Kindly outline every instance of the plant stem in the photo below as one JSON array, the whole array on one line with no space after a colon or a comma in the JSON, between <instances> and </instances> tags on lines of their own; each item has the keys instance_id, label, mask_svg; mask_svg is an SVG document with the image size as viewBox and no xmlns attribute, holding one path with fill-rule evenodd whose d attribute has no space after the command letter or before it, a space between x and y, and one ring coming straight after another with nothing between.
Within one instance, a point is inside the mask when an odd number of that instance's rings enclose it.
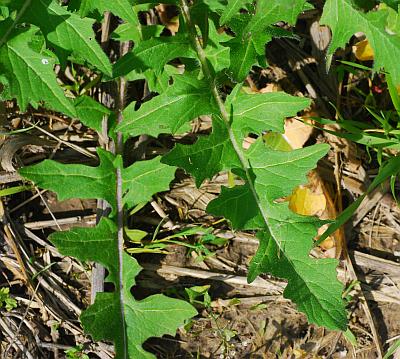
<instances>
[{"instance_id":1,"label":"plant stem","mask_svg":"<svg viewBox=\"0 0 400 359\"><path fill-rule=\"evenodd\" d=\"M270 228L267 214L262 205L254 186L253 180L251 174L251 168L247 159L246 159L241 146L238 142L232 129L231 124L230 117L225 107L225 105L218 91L215 81L215 79L209 67L206 56L202 46L196 29L191 19L190 11L187 0L180 0L182 14L188 29L189 36L192 42L193 47L196 52L202 68L204 76L209 80L212 94L218 106L220 113L228 132L230 140L245 173L246 179L249 187L255 200L256 204L267 227ZM278 247L282 250L280 243L275 241Z\"/></svg>"},{"instance_id":2,"label":"plant stem","mask_svg":"<svg viewBox=\"0 0 400 359\"><path fill-rule=\"evenodd\" d=\"M91 282L91 304L94 304L96 293L104 291L105 268L99 263L94 263L92 271ZM110 31L111 13L107 10L104 14L104 18L102 23L101 38L101 46L106 54L109 42ZM104 115L102 122L102 130L99 134L99 145L107 150L109 148L108 125L108 115ZM96 224L98 224L105 213L109 206L103 199L97 199L97 209ZM108 84L103 84L103 87L100 98L100 102L108 108L111 106L111 99L109 93L105 93L105 89Z\"/></svg>"},{"instance_id":3,"label":"plant stem","mask_svg":"<svg viewBox=\"0 0 400 359\"><path fill-rule=\"evenodd\" d=\"M117 230L118 252L118 268L119 266L118 275L118 287L120 298L120 304L122 329L124 338L121 340L124 346L123 353L121 353L121 358L128 358L127 345L127 340L125 324L124 301L123 267L124 241L124 209L123 200L122 177L122 170L123 140L123 136L121 132L117 132L116 136L115 151L115 156L121 156L121 161L116 169L116 176L117 186L116 190L117 214ZM120 124L123 120L123 110L125 106L126 99L127 83L126 78L120 77L118 84L118 94L116 112L117 110L117 124ZM130 46L129 42L122 42L120 49L120 57L124 56L129 50Z\"/></svg>"}]
</instances>

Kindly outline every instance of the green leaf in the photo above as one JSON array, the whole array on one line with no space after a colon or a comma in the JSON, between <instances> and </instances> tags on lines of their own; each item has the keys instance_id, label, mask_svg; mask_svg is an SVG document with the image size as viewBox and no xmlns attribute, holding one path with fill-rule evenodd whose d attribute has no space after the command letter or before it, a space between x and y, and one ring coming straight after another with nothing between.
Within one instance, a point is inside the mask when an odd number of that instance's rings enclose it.
<instances>
[{"instance_id":1,"label":"green leaf","mask_svg":"<svg viewBox=\"0 0 400 359\"><path fill-rule=\"evenodd\" d=\"M330 26L333 35L328 54L332 54L338 47L344 47L352 35L360 31L365 33L370 44L374 51L374 68L378 70L383 68L391 74L393 80L396 85L400 84L400 73L398 70L398 59L400 56L400 37L395 35L391 35L386 31L387 17L387 12L381 11L372 11L365 13L359 11L351 0L328 0L324 6L323 15L320 21L323 24Z\"/></svg>"},{"instance_id":2,"label":"green leaf","mask_svg":"<svg viewBox=\"0 0 400 359\"><path fill-rule=\"evenodd\" d=\"M53 48L59 59L62 64L66 64L68 55L72 55L86 61L104 73L111 76L112 72L112 67L107 57L96 40L96 37L92 28L94 21L88 18L81 18L77 15L66 10L66 8L59 5L57 0L38 0L31 3L21 20L38 26L42 31L48 43L49 47Z\"/></svg>"},{"instance_id":3,"label":"green leaf","mask_svg":"<svg viewBox=\"0 0 400 359\"><path fill-rule=\"evenodd\" d=\"M207 207L207 212L217 216L222 216L229 220L233 229L251 230L264 228L265 224L259 211L253 194L247 183L246 185L236 186L232 188L222 187L221 190L221 194L215 199L210 202Z\"/></svg>"},{"instance_id":4,"label":"green leaf","mask_svg":"<svg viewBox=\"0 0 400 359\"><path fill-rule=\"evenodd\" d=\"M136 136L142 134L147 134L155 137L162 133L177 133L182 126L186 123L201 115L207 115L214 111L216 106L210 93L208 83L204 80L199 80L193 75L186 74L174 76L174 84L167 91L142 105L139 110L135 111L135 103L131 103L124 111L124 122L118 126L116 130L121 132L126 136Z\"/></svg>"},{"instance_id":5,"label":"green leaf","mask_svg":"<svg viewBox=\"0 0 400 359\"><path fill-rule=\"evenodd\" d=\"M272 230L276 233L281 233L282 240L279 247L267 232L259 232L260 246L251 264L249 271L249 280L255 279L258 274L266 272L278 277L288 279L288 284L283 295L297 304L297 308L306 314L309 322L318 324L334 330L345 330L347 326L346 312L341 295L343 287L336 277L337 259L311 259L308 254L310 247L305 246L304 240L315 234L318 224L312 218L295 215L286 208L282 208L279 214L287 216L286 222L278 219L272 223Z\"/></svg>"},{"instance_id":6,"label":"green leaf","mask_svg":"<svg viewBox=\"0 0 400 359\"><path fill-rule=\"evenodd\" d=\"M396 11L389 6L385 4L380 4L378 11L382 12L387 13L387 24L386 31L390 31L392 33L399 35L400 33L400 15L397 8L396 7Z\"/></svg>"},{"instance_id":7,"label":"green leaf","mask_svg":"<svg viewBox=\"0 0 400 359\"><path fill-rule=\"evenodd\" d=\"M224 33L219 34L216 29L214 24L210 20L208 28L208 38L207 45L204 51L206 55L207 59L211 64L215 72L219 72L226 68L230 67L230 50L227 46L223 46L219 43L229 40L230 37Z\"/></svg>"},{"instance_id":8,"label":"green leaf","mask_svg":"<svg viewBox=\"0 0 400 359\"><path fill-rule=\"evenodd\" d=\"M287 36L287 32L278 31L271 26L280 21L284 21L293 24L296 22L298 14L303 11L307 0L271 0L269 1L261 1L257 2L256 12L254 16L247 14L241 14L231 19L229 23L233 28L236 33L236 37L225 44L231 48L231 65L229 71L229 75L234 81L242 82L245 78L253 65L259 64L259 59L262 58L261 66L266 66L265 55L265 44L272 40L273 36Z\"/></svg>"},{"instance_id":9,"label":"green leaf","mask_svg":"<svg viewBox=\"0 0 400 359\"><path fill-rule=\"evenodd\" d=\"M306 314L309 321L328 328L345 330L347 323L345 307L341 296L342 286L336 277L337 261L329 259L315 260L308 255L313 245L313 238L317 233L317 229L323 222L312 217L300 216L289 210L287 202L277 203L276 201L290 194L293 188L306 181L306 175L327 151L327 146L319 145L288 152L277 151L269 148L259 139L246 153L253 176L255 196L248 184L231 188L223 188L220 196L209 203L207 210L212 213L229 219L234 229L259 229L260 246L249 267L249 281L253 281L261 273L269 273L288 280L288 285L283 295L290 299ZM263 208L263 213L258 209L259 205Z\"/></svg>"},{"instance_id":10,"label":"green leaf","mask_svg":"<svg viewBox=\"0 0 400 359\"><path fill-rule=\"evenodd\" d=\"M128 240L135 243L140 243L142 239L146 237L148 234L147 232L137 229L131 229L125 228L125 232L126 236L130 239Z\"/></svg>"},{"instance_id":11,"label":"green leaf","mask_svg":"<svg viewBox=\"0 0 400 359\"><path fill-rule=\"evenodd\" d=\"M263 67L267 66L265 55L266 44L270 42L273 38L288 37L293 37L292 33L284 29L279 28L272 26L270 26L261 31L246 32L247 34L240 35L231 40L226 42L225 45L231 49L231 53L236 55L231 56L231 64L229 74L233 79L240 82L244 80L253 65L258 65ZM242 28L243 24L240 22L246 22L247 18L245 18L237 24L238 28Z\"/></svg>"},{"instance_id":12,"label":"green leaf","mask_svg":"<svg viewBox=\"0 0 400 359\"><path fill-rule=\"evenodd\" d=\"M103 292L97 293L94 304L81 314L81 320L85 330L92 335L94 340L110 340L115 343L116 359L135 358L155 358L155 356L145 351L141 345L149 338L166 334L175 335L177 327L184 325L184 321L197 314L196 310L186 302L161 295L154 295L139 301L135 300L130 291L135 284L135 278L142 269L135 259L123 252L123 262L118 266L118 254L117 229L114 223L110 220L103 218L96 228L78 228L65 232L58 232L51 235L50 240L55 244L62 254L76 257L82 261L95 261L105 266L109 272L108 281L113 283L116 289L114 292L108 293ZM123 293L120 292L121 285L120 277L123 281Z\"/></svg>"},{"instance_id":13,"label":"green leaf","mask_svg":"<svg viewBox=\"0 0 400 359\"><path fill-rule=\"evenodd\" d=\"M226 127L221 120L213 119L213 131L211 135L207 136L201 136L194 145L185 145L177 144L173 150L163 157L162 162L171 165L178 166L186 170L186 172L194 176L196 180L196 184L198 188L205 179L210 179L220 171L227 170L233 167L240 167L240 162L231 145Z\"/></svg>"},{"instance_id":14,"label":"green leaf","mask_svg":"<svg viewBox=\"0 0 400 359\"><path fill-rule=\"evenodd\" d=\"M257 32L264 31L268 27L280 21L286 22L290 24L295 24L297 20L298 15L304 10L307 0L271 0L267 1L258 1L257 3L256 14L252 18L245 31L252 32Z\"/></svg>"},{"instance_id":15,"label":"green leaf","mask_svg":"<svg viewBox=\"0 0 400 359\"><path fill-rule=\"evenodd\" d=\"M384 359L388 359L398 351L400 347L400 339L397 339L388 349L386 353L383 358Z\"/></svg>"},{"instance_id":16,"label":"green leaf","mask_svg":"<svg viewBox=\"0 0 400 359\"><path fill-rule=\"evenodd\" d=\"M283 197L290 195L293 189L299 185L307 182L307 173L315 167L317 161L326 154L329 148L327 145L316 145L291 151L279 151L268 149L260 139L253 145L252 145L246 154L250 162L252 170L255 176L255 187L259 186L260 191L256 190L261 200L265 202L272 202Z\"/></svg>"},{"instance_id":17,"label":"green leaf","mask_svg":"<svg viewBox=\"0 0 400 359\"><path fill-rule=\"evenodd\" d=\"M84 17L95 10L97 10L101 13L108 11L128 22L134 24L138 24L139 22L137 15L133 10L133 8L129 1L130 0L115 0L111 1L105 0L81 0L81 4L79 10L80 17Z\"/></svg>"},{"instance_id":18,"label":"green leaf","mask_svg":"<svg viewBox=\"0 0 400 359\"><path fill-rule=\"evenodd\" d=\"M234 81L240 82L244 80L247 76L252 66L258 64L257 53L253 41L248 38L243 39L239 38L236 38L226 43L226 47L227 45L230 49L231 57L230 64L231 64L229 69L228 74Z\"/></svg>"},{"instance_id":19,"label":"green leaf","mask_svg":"<svg viewBox=\"0 0 400 359\"><path fill-rule=\"evenodd\" d=\"M220 19L220 24L223 25L231 19L234 15L238 13L238 11L242 8L248 3L249 3L249 0L228 0L228 2L224 10Z\"/></svg>"},{"instance_id":20,"label":"green leaf","mask_svg":"<svg viewBox=\"0 0 400 359\"><path fill-rule=\"evenodd\" d=\"M149 40L140 42L138 46L136 46L132 52L130 52L121 58L115 63L113 71L115 77L123 76L134 70L144 71L149 68L150 68L157 72L161 72L165 64L174 59L182 57L191 58L195 58L195 53L192 49L189 41L184 35L177 35L172 37L167 37L153 38Z\"/></svg>"},{"instance_id":21,"label":"green leaf","mask_svg":"<svg viewBox=\"0 0 400 359\"><path fill-rule=\"evenodd\" d=\"M263 139L268 147L275 150L282 151L292 151L293 149L289 143L288 143L283 134L274 132L269 132L264 135L263 134Z\"/></svg>"},{"instance_id":22,"label":"green leaf","mask_svg":"<svg viewBox=\"0 0 400 359\"><path fill-rule=\"evenodd\" d=\"M116 182L114 164L113 166L114 156L101 148L97 148L100 164L97 168L78 164L64 164L51 160L46 160L35 165L22 168L18 171L22 176L30 180L40 187L51 190L57 193L59 201L74 198L93 199L104 199L116 210Z\"/></svg>"},{"instance_id":23,"label":"green leaf","mask_svg":"<svg viewBox=\"0 0 400 359\"><path fill-rule=\"evenodd\" d=\"M123 190L125 194L124 199L124 203L128 204L129 209L139 203L148 201L154 193L165 191L169 189L170 182L174 179L176 168L160 163L160 156L150 160L137 162L129 167L122 170Z\"/></svg>"},{"instance_id":24,"label":"green leaf","mask_svg":"<svg viewBox=\"0 0 400 359\"><path fill-rule=\"evenodd\" d=\"M283 92L279 92L260 94L247 94L240 92L233 98L230 96L226 105L228 113L233 113L233 119L232 127L234 131L241 139L249 133L254 133L259 134L266 130L270 130L276 132L283 132L283 119L287 117L294 116L298 112L302 110L310 104L310 100L306 98L294 97Z\"/></svg>"},{"instance_id":25,"label":"green leaf","mask_svg":"<svg viewBox=\"0 0 400 359\"><path fill-rule=\"evenodd\" d=\"M0 49L0 71L7 81L4 97L9 99L16 98L21 111L25 111L29 103L36 108L42 100L46 107L63 113L72 117L76 116L75 110L72 104L65 96L63 91L57 83L56 76L53 70L54 64L54 60L47 56L42 55L34 51L28 46L36 30L32 29L26 31L19 31L14 33L12 37Z\"/></svg>"},{"instance_id":26,"label":"green leaf","mask_svg":"<svg viewBox=\"0 0 400 359\"><path fill-rule=\"evenodd\" d=\"M74 100L75 107L77 114L78 119L86 126L96 130L101 133L102 131L102 121L104 116L109 116L111 113L111 111L92 98L88 96L81 96Z\"/></svg>"},{"instance_id":27,"label":"green leaf","mask_svg":"<svg viewBox=\"0 0 400 359\"><path fill-rule=\"evenodd\" d=\"M22 186L17 186L0 189L0 198L2 197L9 196L32 189L32 188L33 187L24 185Z\"/></svg>"},{"instance_id":28,"label":"green leaf","mask_svg":"<svg viewBox=\"0 0 400 359\"><path fill-rule=\"evenodd\" d=\"M145 26L137 25L129 23L125 23L117 27L117 29L111 34L111 38L115 39L119 41L133 41L137 43L143 40L147 40L153 37L159 37L163 30L164 30L164 26L158 25L151 25Z\"/></svg>"},{"instance_id":29,"label":"green leaf","mask_svg":"<svg viewBox=\"0 0 400 359\"><path fill-rule=\"evenodd\" d=\"M259 140L247 153L254 176L254 186L265 214L267 231L259 232L261 237L261 245L253 261L249 276L250 281L254 279L256 275L262 272L268 272L288 280L288 285L283 294L297 304L298 308L306 314L309 321L328 328L345 330L347 325L344 303L341 296L342 285L336 278L336 272L337 260L323 259L318 260L310 258L309 252L313 245L313 240L322 221L313 218L298 215L289 210L287 203L276 203L276 200L290 194L293 188L306 181L306 174L328 150L327 145L318 145L288 152L282 152L269 149Z\"/></svg>"},{"instance_id":30,"label":"green leaf","mask_svg":"<svg viewBox=\"0 0 400 359\"><path fill-rule=\"evenodd\" d=\"M17 301L13 298L11 297L9 292L11 288L7 287L3 287L1 288L0 289L0 308L5 307L5 308L7 311L11 311L12 309L17 308Z\"/></svg>"}]
</instances>

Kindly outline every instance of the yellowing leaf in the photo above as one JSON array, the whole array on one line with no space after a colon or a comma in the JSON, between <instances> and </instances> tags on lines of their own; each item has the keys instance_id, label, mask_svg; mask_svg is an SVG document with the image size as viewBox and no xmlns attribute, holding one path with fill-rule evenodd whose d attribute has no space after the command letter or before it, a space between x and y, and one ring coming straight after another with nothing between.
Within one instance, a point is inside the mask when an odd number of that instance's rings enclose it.
<instances>
[{"instance_id":1,"label":"yellowing leaf","mask_svg":"<svg viewBox=\"0 0 400 359\"><path fill-rule=\"evenodd\" d=\"M317 173L316 171L311 171L308 175L308 182L306 185L295 188L291 196L286 199L289 201L289 208L294 212L302 215L311 216L316 216L321 219L335 219L337 216L337 212L329 190L325 185L321 177ZM324 257L333 258L339 258L342 250L343 234L343 230L338 230L333 235L328 237L319 247L324 251ZM320 227L316 239L326 230L327 225Z\"/></svg>"},{"instance_id":2,"label":"yellowing leaf","mask_svg":"<svg viewBox=\"0 0 400 359\"><path fill-rule=\"evenodd\" d=\"M363 61L367 61L374 60L374 52L368 40L366 39L364 40L359 42L354 46L355 50L355 55L358 60Z\"/></svg>"},{"instance_id":3,"label":"yellowing leaf","mask_svg":"<svg viewBox=\"0 0 400 359\"><path fill-rule=\"evenodd\" d=\"M307 186L300 186L295 189L293 193L290 197L289 204L290 209L298 214L310 216L313 215L321 215L326 207L326 196L322 193L317 193L313 191L313 189Z\"/></svg>"}]
</instances>

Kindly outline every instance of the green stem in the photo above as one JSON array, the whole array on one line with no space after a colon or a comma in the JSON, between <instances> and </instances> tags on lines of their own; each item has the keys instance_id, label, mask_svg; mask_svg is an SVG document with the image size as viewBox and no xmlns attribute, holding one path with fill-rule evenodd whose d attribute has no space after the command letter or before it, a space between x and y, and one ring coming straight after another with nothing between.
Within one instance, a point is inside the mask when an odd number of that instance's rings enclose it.
<instances>
[{"instance_id":1,"label":"green stem","mask_svg":"<svg viewBox=\"0 0 400 359\"><path fill-rule=\"evenodd\" d=\"M245 156L241 146L238 142L232 129L231 124L230 117L225 107L225 105L218 91L215 80L208 64L207 59L195 27L191 19L190 11L187 0L180 0L180 3L183 17L187 26L190 39L200 61L204 76L209 80L212 94L218 106L220 113L228 132L230 140L245 173L246 179L249 187L255 200L257 207L260 212L264 222L268 228L270 228L267 214L261 203L255 188L251 174L251 169L248 161ZM275 240L276 244L280 250L282 250L281 246L282 245Z\"/></svg>"}]
</instances>

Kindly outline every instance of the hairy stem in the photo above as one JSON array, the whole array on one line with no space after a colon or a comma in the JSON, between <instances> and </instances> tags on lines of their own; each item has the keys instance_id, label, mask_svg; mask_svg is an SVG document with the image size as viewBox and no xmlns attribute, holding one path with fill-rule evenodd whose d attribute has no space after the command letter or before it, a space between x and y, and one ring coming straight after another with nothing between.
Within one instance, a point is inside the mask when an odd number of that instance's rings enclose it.
<instances>
[{"instance_id":1,"label":"hairy stem","mask_svg":"<svg viewBox=\"0 0 400 359\"><path fill-rule=\"evenodd\" d=\"M230 117L225 107L225 105L218 91L215 79L207 61L206 55L201 44L196 28L191 19L190 11L187 0L180 0L180 3L183 17L188 29L189 37L196 52L201 65L204 76L209 80L212 94L218 106L220 113L228 132L231 143L240 161L246 177L247 182L254 198L257 206L267 227L270 228L267 214L262 205L254 186L251 174L251 169L248 161L245 157L242 147L238 142L231 127ZM280 243L276 242L277 246L282 250Z\"/></svg>"}]
</instances>

